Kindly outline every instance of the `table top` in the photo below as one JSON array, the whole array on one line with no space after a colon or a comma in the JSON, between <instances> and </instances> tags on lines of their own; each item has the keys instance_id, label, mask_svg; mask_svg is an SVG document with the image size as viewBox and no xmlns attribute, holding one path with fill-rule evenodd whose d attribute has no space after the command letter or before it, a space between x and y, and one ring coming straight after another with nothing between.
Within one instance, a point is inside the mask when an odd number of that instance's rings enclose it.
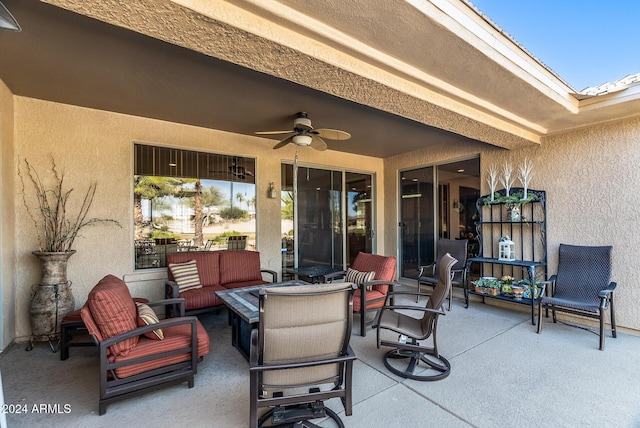
<instances>
[{"instance_id":1,"label":"table top","mask_svg":"<svg viewBox=\"0 0 640 428\"><path fill-rule=\"evenodd\" d=\"M304 266L296 268L287 268L286 271L288 273L296 274L308 277L309 278L314 278L322 276L331 273L337 272L343 270L327 266L317 265L319 266Z\"/></svg>"},{"instance_id":2,"label":"table top","mask_svg":"<svg viewBox=\"0 0 640 428\"><path fill-rule=\"evenodd\" d=\"M248 323L252 324L259 322L259 301L258 294L260 289L272 287L305 285L310 283L300 280L293 280L276 283L270 283L257 286L247 287L217 291L215 293L224 303L230 310L232 310Z\"/></svg>"}]
</instances>

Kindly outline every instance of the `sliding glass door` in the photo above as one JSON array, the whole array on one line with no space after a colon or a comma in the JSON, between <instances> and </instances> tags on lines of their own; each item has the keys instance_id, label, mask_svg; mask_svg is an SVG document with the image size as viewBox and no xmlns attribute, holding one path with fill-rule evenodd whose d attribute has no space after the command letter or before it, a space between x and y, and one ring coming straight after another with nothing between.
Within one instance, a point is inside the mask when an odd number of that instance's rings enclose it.
<instances>
[{"instance_id":1,"label":"sliding glass door","mask_svg":"<svg viewBox=\"0 0 640 428\"><path fill-rule=\"evenodd\" d=\"M475 202L480 195L479 157L467 160L435 166L429 166L400 172L400 219L399 223L400 251L400 276L409 279L416 279L419 267L433 263L437 248L437 239L469 239L469 252L472 256L477 253L477 240L474 223L477 219Z\"/></svg>"},{"instance_id":2,"label":"sliding glass door","mask_svg":"<svg viewBox=\"0 0 640 428\"><path fill-rule=\"evenodd\" d=\"M349 266L359 251L372 252L373 242L372 175L359 173L324 169L302 166L298 168L297 181L297 205L294 193L293 164L282 164L282 237L283 270L294 267L315 266L328 266L343 270Z\"/></svg>"},{"instance_id":3,"label":"sliding glass door","mask_svg":"<svg viewBox=\"0 0 640 428\"><path fill-rule=\"evenodd\" d=\"M401 256L401 276L408 278L417 278L418 267L429 263L433 260L435 224L434 177L434 166L400 172L400 222Z\"/></svg>"},{"instance_id":4,"label":"sliding glass door","mask_svg":"<svg viewBox=\"0 0 640 428\"><path fill-rule=\"evenodd\" d=\"M369 174L346 172L345 176L346 180L346 192L347 198L346 202L347 220L347 240L346 245L348 249L347 258L347 265L351 266L355 258L360 251L369 253L373 253L373 240L374 234L373 223L372 176Z\"/></svg>"}]
</instances>

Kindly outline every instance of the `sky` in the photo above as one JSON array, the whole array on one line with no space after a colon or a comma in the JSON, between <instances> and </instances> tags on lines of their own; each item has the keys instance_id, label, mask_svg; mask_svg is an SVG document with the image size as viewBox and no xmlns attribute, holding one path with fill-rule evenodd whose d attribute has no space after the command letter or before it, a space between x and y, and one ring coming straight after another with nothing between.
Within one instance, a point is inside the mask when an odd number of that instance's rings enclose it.
<instances>
[{"instance_id":1,"label":"sky","mask_svg":"<svg viewBox=\"0 0 640 428\"><path fill-rule=\"evenodd\" d=\"M562 78L566 82L578 91L608 82L616 81L628 75L640 73L640 0L469 0L472 4L540 61Z\"/></svg>"}]
</instances>

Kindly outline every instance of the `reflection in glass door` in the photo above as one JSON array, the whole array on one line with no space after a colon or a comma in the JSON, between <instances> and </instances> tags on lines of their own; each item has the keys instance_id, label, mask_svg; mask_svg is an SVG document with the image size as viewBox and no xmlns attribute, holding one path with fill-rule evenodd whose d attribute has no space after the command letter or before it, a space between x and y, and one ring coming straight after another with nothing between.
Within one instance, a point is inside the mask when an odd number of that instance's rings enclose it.
<instances>
[{"instance_id":1,"label":"reflection in glass door","mask_svg":"<svg viewBox=\"0 0 640 428\"><path fill-rule=\"evenodd\" d=\"M416 279L419 266L428 265L434 263L438 238L451 239L467 239L469 243L469 254L477 254L478 245L474 223L477 219L475 204L480 192L479 157L447 164L432 166L401 172L400 177L400 246L401 276L405 278Z\"/></svg>"},{"instance_id":2,"label":"reflection in glass door","mask_svg":"<svg viewBox=\"0 0 640 428\"><path fill-rule=\"evenodd\" d=\"M401 276L408 278L417 278L418 267L430 263L433 258L434 250L434 220L435 216L434 209L434 167L427 167L419 169L401 172L400 177L400 224L401 252L400 256L401 262Z\"/></svg>"},{"instance_id":3,"label":"reflection in glass door","mask_svg":"<svg viewBox=\"0 0 640 428\"><path fill-rule=\"evenodd\" d=\"M373 243L372 174L366 174L329 170L302 166L298 167L297 196L297 208L294 207L293 184L293 166L289 164L281 164L282 178L282 237L283 271L288 268L310 266L329 266L339 269L345 269L345 262L348 267L359 251L372 252Z\"/></svg>"},{"instance_id":4,"label":"reflection in glass door","mask_svg":"<svg viewBox=\"0 0 640 428\"><path fill-rule=\"evenodd\" d=\"M347 265L351 266L359 251L373 253L373 237L374 233L372 225L373 214L372 191L372 175L366 174L347 172L345 175L347 194L347 240L346 244L348 249L347 260Z\"/></svg>"},{"instance_id":5,"label":"reflection in glass door","mask_svg":"<svg viewBox=\"0 0 640 428\"><path fill-rule=\"evenodd\" d=\"M342 190L342 181L340 172L311 168L301 167L298 171L298 205L297 209L298 221L298 266L331 266L341 269L343 265L343 240L341 200Z\"/></svg>"}]
</instances>

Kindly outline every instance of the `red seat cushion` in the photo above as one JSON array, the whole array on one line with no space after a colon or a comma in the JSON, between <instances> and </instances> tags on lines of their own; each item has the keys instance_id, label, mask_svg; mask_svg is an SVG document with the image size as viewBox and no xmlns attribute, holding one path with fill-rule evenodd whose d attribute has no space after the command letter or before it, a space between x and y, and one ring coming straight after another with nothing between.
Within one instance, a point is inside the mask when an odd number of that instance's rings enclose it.
<instances>
[{"instance_id":1,"label":"red seat cushion","mask_svg":"<svg viewBox=\"0 0 640 428\"><path fill-rule=\"evenodd\" d=\"M103 338L106 339L131 330L137 328L137 311L136 306L129 292L127 285L120 279L112 275L107 275L90 291L87 302L88 307L95 322ZM136 336L120 342L110 347L110 351L112 355L121 356L125 356L136 346L139 338Z\"/></svg>"},{"instance_id":2,"label":"red seat cushion","mask_svg":"<svg viewBox=\"0 0 640 428\"><path fill-rule=\"evenodd\" d=\"M371 303L366 304L366 310L378 308L384 305L384 298L387 294L374 289L366 292L366 297L367 301L376 299L380 299L379 301ZM355 291L353 298L353 312L360 312L361 304L360 298L361 290L359 289Z\"/></svg>"},{"instance_id":3,"label":"red seat cushion","mask_svg":"<svg viewBox=\"0 0 640 428\"><path fill-rule=\"evenodd\" d=\"M261 279L259 280L254 280L239 282L225 284L226 289L231 289L247 287L261 285L268 284L269 282Z\"/></svg>"},{"instance_id":4,"label":"red seat cushion","mask_svg":"<svg viewBox=\"0 0 640 428\"><path fill-rule=\"evenodd\" d=\"M163 329L164 335L164 340L153 340L144 336L140 337L138 344L125 356L121 356L113 358L113 362L129 361L133 359L151 355L161 352L178 348L190 346L191 336L191 324L178 325L180 326L167 327ZM127 377L156 368L190 360L190 353L184 353L119 368L114 371L119 378ZM196 321L197 327L197 347L198 357L209 354L210 340L206 331L199 321Z\"/></svg>"},{"instance_id":5,"label":"red seat cushion","mask_svg":"<svg viewBox=\"0 0 640 428\"><path fill-rule=\"evenodd\" d=\"M219 285L214 286L208 286L196 289L189 290L184 292L180 292L180 298L185 298L185 310L191 310L221 305L223 303L215 293L217 291L226 290L226 288Z\"/></svg>"}]
</instances>

